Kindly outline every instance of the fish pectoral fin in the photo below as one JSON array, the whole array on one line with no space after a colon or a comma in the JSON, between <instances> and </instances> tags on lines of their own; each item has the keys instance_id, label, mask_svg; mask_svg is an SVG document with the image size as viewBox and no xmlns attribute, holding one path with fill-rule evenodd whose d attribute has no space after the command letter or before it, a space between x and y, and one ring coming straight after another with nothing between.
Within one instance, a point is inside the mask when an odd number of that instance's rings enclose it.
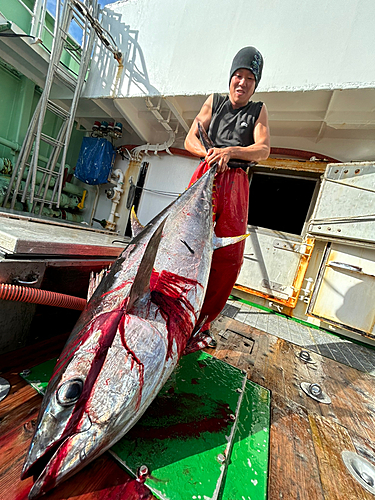
<instances>
[{"instance_id":1,"label":"fish pectoral fin","mask_svg":"<svg viewBox=\"0 0 375 500\"><path fill-rule=\"evenodd\" d=\"M135 211L134 206L132 206L131 213L131 218L130 216L131 221L131 225L132 235L133 238L143 231L144 227L140 222L137 216Z\"/></svg>"},{"instance_id":2,"label":"fish pectoral fin","mask_svg":"<svg viewBox=\"0 0 375 500\"><path fill-rule=\"evenodd\" d=\"M237 243L243 240L249 236L249 234L239 235L241 236L229 237L217 237L214 233L213 240L213 249L215 250L222 247Z\"/></svg>"},{"instance_id":3,"label":"fish pectoral fin","mask_svg":"<svg viewBox=\"0 0 375 500\"><path fill-rule=\"evenodd\" d=\"M212 338L209 333L209 330L207 330L203 332L200 332L190 338L182 354L185 355L201 350L209 346L213 339Z\"/></svg>"},{"instance_id":4,"label":"fish pectoral fin","mask_svg":"<svg viewBox=\"0 0 375 500\"><path fill-rule=\"evenodd\" d=\"M145 295L150 290L150 281L153 268L156 257L159 247L162 235L162 233L167 217L161 222L161 223L150 239L145 250L132 286L129 295L129 299L127 307L127 312L131 309L137 299Z\"/></svg>"}]
</instances>

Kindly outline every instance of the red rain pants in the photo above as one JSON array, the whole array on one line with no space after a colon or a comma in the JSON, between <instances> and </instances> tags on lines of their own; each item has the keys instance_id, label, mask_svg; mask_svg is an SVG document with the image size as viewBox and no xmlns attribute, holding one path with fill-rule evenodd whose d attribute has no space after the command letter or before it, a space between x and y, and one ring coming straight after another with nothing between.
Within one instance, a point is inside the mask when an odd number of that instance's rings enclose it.
<instances>
[{"instance_id":1,"label":"red rain pants","mask_svg":"<svg viewBox=\"0 0 375 500\"><path fill-rule=\"evenodd\" d=\"M245 234L247 230L249 191L249 184L247 174L239 168L229 170L215 175L213 194L213 219L215 223L215 234L219 237L236 236ZM201 331L209 329L211 321L215 319L223 309L235 283L242 265L245 241L240 242L214 250L207 290L200 317L197 324L201 322L206 315L208 317ZM190 182L189 187L205 173L209 168L208 164L203 160L195 171Z\"/></svg>"}]
</instances>

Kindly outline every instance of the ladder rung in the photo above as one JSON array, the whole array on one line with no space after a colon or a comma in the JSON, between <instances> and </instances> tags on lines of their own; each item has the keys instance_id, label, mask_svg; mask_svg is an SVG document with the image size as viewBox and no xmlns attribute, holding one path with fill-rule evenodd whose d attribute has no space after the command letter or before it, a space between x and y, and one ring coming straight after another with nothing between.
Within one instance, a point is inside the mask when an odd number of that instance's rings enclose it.
<instances>
[{"instance_id":1,"label":"ladder rung","mask_svg":"<svg viewBox=\"0 0 375 500\"><path fill-rule=\"evenodd\" d=\"M54 176L58 177L61 176L61 173L57 171L53 171L43 167L37 166L37 170L44 173Z\"/></svg>"},{"instance_id":2,"label":"ladder rung","mask_svg":"<svg viewBox=\"0 0 375 500\"><path fill-rule=\"evenodd\" d=\"M75 78L70 74L57 65L55 65L55 69L56 75L60 80L73 90L76 88L77 82L76 78Z\"/></svg>"},{"instance_id":3,"label":"ladder rung","mask_svg":"<svg viewBox=\"0 0 375 500\"><path fill-rule=\"evenodd\" d=\"M47 107L52 113L59 116L64 119L65 119L69 118L70 114L69 111L67 111L53 102L49 100L48 99Z\"/></svg>"},{"instance_id":4,"label":"ladder rung","mask_svg":"<svg viewBox=\"0 0 375 500\"><path fill-rule=\"evenodd\" d=\"M47 199L41 198L34 196L33 199L33 201L38 202L48 203L55 204L57 203L57 199L56 201L52 201Z\"/></svg>"},{"instance_id":5,"label":"ladder rung","mask_svg":"<svg viewBox=\"0 0 375 500\"><path fill-rule=\"evenodd\" d=\"M44 173L58 177L62 175L61 174L59 171L53 171L44 167L37 165L37 170L43 173ZM26 166L30 167L30 163L25 163L25 167Z\"/></svg>"},{"instance_id":6,"label":"ladder rung","mask_svg":"<svg viewBox=\"0 0 375 500\"><path fill-rule=\"evenodd\" d=\"M64 142L58 141L58 140L47 135L43 133L41 133L41 140L53 146L58 146L62 147L66 144Z\"/></svg>"}]
</instances>

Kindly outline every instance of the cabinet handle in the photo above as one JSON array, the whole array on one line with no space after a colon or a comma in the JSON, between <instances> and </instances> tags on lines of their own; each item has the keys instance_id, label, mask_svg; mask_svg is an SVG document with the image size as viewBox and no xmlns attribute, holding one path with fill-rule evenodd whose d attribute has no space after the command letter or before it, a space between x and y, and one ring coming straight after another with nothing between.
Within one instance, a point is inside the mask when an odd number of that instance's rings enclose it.
<instances>
[{"instance_id":1,"label":"cabinet handle","mask_svg":"<svg viewBox=\"0 0 375 500\"><path fill-rule=\"evenodd\" d=\"M333 261L328 263L329 266L332 267L341 269L356 272L362 272L362 268L361 267L345 263Z\"/></svg>"}]
</instances>

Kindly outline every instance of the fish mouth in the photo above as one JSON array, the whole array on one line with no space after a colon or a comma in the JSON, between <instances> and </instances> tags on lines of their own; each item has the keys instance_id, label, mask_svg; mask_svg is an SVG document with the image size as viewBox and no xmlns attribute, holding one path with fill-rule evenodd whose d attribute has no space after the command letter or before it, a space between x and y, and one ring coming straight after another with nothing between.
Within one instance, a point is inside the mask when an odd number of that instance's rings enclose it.
<instances>
[{"instance_id":1,"label":"fish mouth","mask_svg":"<svg viewBox=\"0 0 375 500\"><path fill-rule=\"evenodd\" d=\"M79 432L61 439L50 447L45 453L32 463L26 462L23 470L22 477L23 478L33 475L34 483L28 495L29 500L37 499L64 481L84 467L87 462L84 449L86 444L82 442L82 436L85 432ZM77 447L77 442L82 444L82 447Z\"/></svg>"},{"instance_id":2,"label":"fish mouth","mask_svg":"<svg viewBox=\"0 0 375 500\"><path fill-rule=\"evenodd\" d=\"M29 500L35 499L44 494L66 479L74 473L86 465L85 454L83 451L74 447L85 442L84 436L91 432L92 421L89 418L87 421L88 427L79 432L75 432L69 435L62 435L61 438L52 443L41 453L37 455L37 443L34 443L36 452L31 448L24 464L21 475L21 479L33 476L34 483L29 493Z\"/></svg>"},{"instance_id":3,"label":"fish mouth","mask_svg":"<svg viewBox=\"0 0 375 500\"><path fill-rule=\"evenodd\" d=\"M55 477L53 484L49 484L51 477L50 473L52 466L52 464L58 456L60 451L69 438L61 439L48 448L36 461L26 460L21 475L21 479L24 479L28 477L33 476L34 483L29 493L28 498L31 500L37 498L53 487L57 482Z\"/></svg>"},{"instance_id":4,"label":"fish mouth","mask_svg":"<svg viewBox=\"0 0 375 500\"><path fill-rule=\"evenodd\" d=\"M21 480L25 479L28 477L33 476L34 482L39 478L46 469L53 458L59 450L63 443L69 438L64 438L66 439L61 439L48 448L42 455L35 460L26 458L21 474Z\"/></svg>"}]
</instances>

